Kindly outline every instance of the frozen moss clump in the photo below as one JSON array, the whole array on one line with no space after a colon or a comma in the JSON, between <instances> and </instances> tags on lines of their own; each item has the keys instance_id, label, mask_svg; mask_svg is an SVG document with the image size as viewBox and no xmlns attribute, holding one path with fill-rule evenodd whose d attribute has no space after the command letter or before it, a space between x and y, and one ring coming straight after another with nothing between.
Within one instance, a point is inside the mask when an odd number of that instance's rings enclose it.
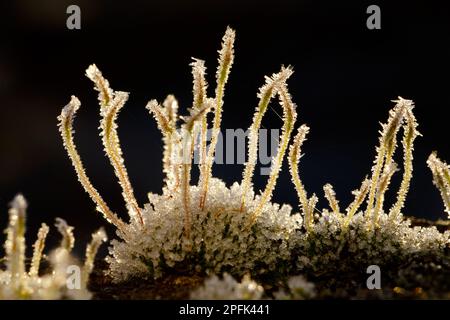
<instances>
[{"instance_id":1,"label":"frozen moss clump","mask_svg":"<svg viewBox=\"0 0 450 320\"><path fill-rule=\"evenodd\" d=\"M412 101L399 98L390 113L388 121L382 126L371 178L363 181L360 188L353 192L355 199L345 210L341 210L335 192L330 184L324 185L324 193L331 209L324 209L320 216L313 217L312 207L308 203L305 189L302 184L295 165L298 160L296 147L304 140L305 133L300 130L291 149L290 157L291 171L294 183L298 192L303 214L311 218L305 219L304 232L298 234L297 247L293 250L296 262L297 270L311 274L320 275L322 279L342 280L349 282L348 276L353 277L352 281L366 277L365 270L370 265L376 265L385 271L385 278L390 277L394 283L405 266L431 259L437 263L442 263L442 259L447 259L450 246L450 231L441 232L435 227L412 227L410 221L404 218L402 210L412 175L413 146L415 138L420 135L417 129L417 124L413 112L413 105ZM384 201L393 174L399 170L394 158L397 145L397 136L403 128L403 175L395 202L388 210ZM436 185L440 186L441 192L445 201L446 188L445 175L448 170L447 166L432 155L428 162L434 173ZM365 210L360 208L366 201ZM364 281L359 281L362 286Z\"/></svg>"},{"instance_id":2,"label":"frozen moss clump","mask_svg":"<svg viewBox=\"0 0 450 320\"><path fill-rule=\"evenodd\" d=\"M138 223L129 225L125 230L129 236L125 241L113 240L110 255L107 259L110 265L110 273L116 279L126 279L131 276L148 277L161 277L164 272L209 273L221 274L223 272L230 272L236 275L242 275L249 272L256 274L269 273L275 274L285 271L290 262L290 240L301 225L301 218L298 214L291 215L291 207L269 203L265 205L264 212L251 227L247 228L248 216L239 212L241 189L237 182L228 189L221 180L213 178L210 182L206 210L199 210L197 206L201 191L198 187L191 186L190 191L192 202L190 209L193 214L191 225L192 234L189 240L184 237L182 199L165 194L161 195L149 194L150 202L142 211L146 228L144 230ZM258 205L259 197L254 198L251 193L247 205L250 210Z\"/></svg>"},{"instance_id":3,"label":"frozen moss clump","mask_svg":"<svg viewBox=\"0 0 450 320\"><path fill-rule=\"evenodd\" d=\"M130 221L125 222L109 208L88 177L74 143L72 122L81 103L74 95L59 117L59 126L63 141L81 184L95 203L99 212L117 228L118 239L112 240L107 259L113 281L120 282L133 278L156 279L168 274L199 275L220 275L226 272L238 278L248 274L256 279L275 283L279 280L290 288L302 283L300 277L288 282L289 276L301 273L318 286L303 298L318 296L321 289L342 284L335 281L341 279L351 285L364 286L366 281L360 279L369 265L376 264L392 273L390 279L395 279L405 268L429 259L444 267L449 251L449 232L439 232L436 228L412 227L410 221L403 217L403 208L413 174L413 144L419 134L411 100L399 98L390 112L387 122L382 125L374 163L370 176L365 178L358 190L354 191L354 201L343 210L331 185L324 185L324 195L331 208L321 210L317 208L318 198L316 194L309 195L300 177L299 161L303 144L309 132L309 127L302 124L291 141L297 117L297 109L289 93L287 82L293 72L291 67L285 67L266 79L258 94L259 101L249 130L247 159L240 182L236 182L229 187L222 181L212 175L212 167L222 116L225 88L234 59L235 32L229 27L224 35L219 56L214 97L208 97L205 62L195 58L192 63L193 87L193 101L185 116L179 116L178 101L170 94L161 104L155 100L148 102L147 108L156 121L164 142L163 165L165 183L161 193L149 193L147 204L140 206L135 198L125 164L118 135L116 122L118 115L128 98L128 93L113 90L96 65L92 65L85 71L99 93L100 111L100 133L105 151L120 184ZM258 154L258 135L262 120L271 102L277 96L283 112L283 125L277 152L265 188L259 193L254 190L252 182ZM286 152L293 183L299 198L299 213L294 212L289 205L280 205L270 202ZM447 211L450 205L450 180L449 167L432 153L428 162L433 173L435 185L439 188ZM384 200L392 178L397 171L403 171L395 202L388 209ZM200 156L198 182L192 182L193 155L196 148ZM403 162L400 167L395 160L399 132L403 132L402 143ZM207 131L212 130L211 142L207 148ZM207 120L210 113L213 117L212 124Z\"/></svg>"},{"instance_id":4,"label":"frozen moss clump","mask_svg":"<svg viewBox=\"0 0 450 320\"><path fill-rule=\"evenodd\" d=\"M229 272L235 275L285 272L290 265L290 242L295 232L300 228L302 220L299 214L292 214L290 206L274 204L270 201L296 118L296 108L292 101L285 82L292 75L292 69L282 67L280 72L267 78L258 95L260 101L257 107L250 132L249 147L249 159L245 166L242 183L235 183L229 188L220 180L212 176L211 171L218 132L220 125L225 85L234 59L234 31L228 28L223 38L222 47L219 53L219 64L216 75L215 98L208 98L204 62L195 58L192 64L194 99L187 117L178 117L178 104L173 96L168 96L162 105L153 99L146 107L154 117L163 135L164 147L163 163L166 176L165 184L162 194L149 193L149 203L142 208L138 206L126 171L117 133L116 116L128 98L128 93L113 91L95 64L89 67L86 74L94 82L99 94L101 121L100 126L103 145L123 190L123 194L131 221L126 223L110 210L87 176L73 141L72 121L80 103L75 96L64 109L59 118L63 140L81 183L97 205L98 210L117 227L120 240L113 240L108 259L110 266L109 272L117 282L133 277L158 278L166 272L179 271L203 273L216 273ZM260 196L255 196L252 186L252 178L257 159L257 137L263 116L274 96L278 96L284 115L283 133L280 139L280 145L265 189ZM199 148L201 159L199 167L200 175L198 183L193 185L191 179L192 160L194 148ZM214 112L212 141L207 149L208 113Z\"/></svg>"}]
</instances>

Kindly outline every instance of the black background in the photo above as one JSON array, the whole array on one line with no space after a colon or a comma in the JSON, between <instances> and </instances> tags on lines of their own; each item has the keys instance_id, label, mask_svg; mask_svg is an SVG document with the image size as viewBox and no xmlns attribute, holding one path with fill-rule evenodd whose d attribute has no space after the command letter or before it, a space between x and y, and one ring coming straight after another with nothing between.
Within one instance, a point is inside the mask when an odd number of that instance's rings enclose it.
<instances>
[{"instance_id":1,"label":"black background","mask_svg":"<svg viewBox=\"0 0 450 320\"><path fill-rule=\"evenodd\" d=\"M206 59L211 96L220 41L227 24L237 30L235 63L227 86L222 128L248 128L257 102L256 93L266 75L278 71L281 64L294 66L296 72L288 83L298 108L298 125L306 122L312 129L304 149L300 170L307 189L323 198L322 185L332 182L344 208L352 199L350 193L370 171L378 139L379 121L386 121L392 100L399 96L415 100L415 110L423 137L417 139L414 163L414 176L405 209L406 214L434 219L445 218L442 203L425 162L431 151L438 150L441 157L450 161L450 151L448 147L450 50L449 42L450 14L443 1L395 1L395 5L376 1L165 1L89 1L41 0L1 1L0 12L0 188L0 227L6 226L8 203L17 192L22 192L29 201L29 228L31 240L41 222L53 223L54 217L60 216L76 227L77 250L81 249L95 229L106 224L80 186L62 145L56 126L56 118L73 93L81 99L82 105L75 123L77 145L91 180L113 209L126 219L121 193L112 169L104 155L97 128L99 119L96 93L84 73L89 64L96 63L115 89L130 92L130 98L119 119L119 130L126 163L139 204L147 202L147 192L160 192L163 179L161 167L162 143L155 123L144 108L149 99L163 100L167 94L175 94L183 111L192 103L190 57ZM285 164L274 195L275 202L287 202L297 208L297 198ZM214 174L229 183L241 180L242 165L215 165ZM66 9L71 3L81 6L82 30L68 30ZM371 3L381 6L381 30L368 30L366 9ZM270 110L263 121L266 128L279 128L283 122ZM401 176L399 171L389 194L394 195ZM257 176L255 182L258 189L264 186L265 177ZM113 236L113 228L108 228L109 235ZM326 205L322 199L318 207Z\"/></svg>"}]
</instances>

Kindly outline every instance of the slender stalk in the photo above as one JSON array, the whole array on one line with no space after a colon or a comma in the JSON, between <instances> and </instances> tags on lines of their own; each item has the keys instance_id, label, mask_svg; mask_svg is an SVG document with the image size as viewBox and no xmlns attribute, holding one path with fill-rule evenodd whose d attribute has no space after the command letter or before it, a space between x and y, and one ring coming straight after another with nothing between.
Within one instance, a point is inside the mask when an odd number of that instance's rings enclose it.
<instances>
[{"instance_id":1,"label":"slender stalk","mask_svg":"<svg viewBox=\"0 0 450 320\"><path fill-rule=\"evenodd\" d=\"M292 69L283 67L280 72L271 76L265 78L265 83L259 90L258 98L260 99L255 113L253 119L252 125L249 129L248 152L248 159L245 165L241 184L242 190L242 194L240 212L244 210L246 198L248 191L252 185L252 179L257 160L259 128L260 129L262 120L273 97L276 92L276 86L281 87L285 82L293 73Z\"/></svg>"},{"instance_id":2,"label":"slender stalk","mask_svg":"<svg viewBox=\"0 0 450 320\"><path fill-rule=\"evenodd\" d=\"M397 194L397 198L396 202L391 209L389 213L391 219L395 220L397 216L401 213L409 188L413 170L413 147L415 138L421 134L416 130L417 126L417 122L412 111L412 102L410 108L406 112L406 123L404 126L404 134L402 142L403 146L404 158L404 165L403 176L399 190Z\"/></svg>"},{"instance_id":3,"label":"slender stalk","mask_svg":"<svg viewBox=\"0 0 450 320\"><path fill-rule=\"evenodd\" d=\"M192 68L193 82L193 108L199 110L205 106L208 102L207 99L207 88L208 86L205 78L206 70L205 64L203 60L195 59L191 64ZM200 171L200 184L205 181L201 180L206 178L207 172L207 132L208 128L207 117L207 113L206 111L200 120L201 124L200 133L200 163L199 167ZM194 148L195 146L195 141L191 141ZM197 134L194 134L193 139L196 139Z\"/></svg>"},{"instance_id":4,"label":"slender stalk","mask_svg":"<svg viewBox=\"0 0 450 320\"><path fill-rule=\"evenodd\" d=\"M235 31L229 27L228 27L222 40L222 47L219 53L219 64L216 75L215 107L215 111L212 130L212 139L207 153L206 164L200 178L201 191L200 202L200 208L204 209L206 202L207 192L212 169L213 162L221 123L223 99L225 87L234 59L234 51Z\"/></svg>"},{"instance_id":5,"label":"slender stalk","mask_svg":"<svg viewBox=\"0 0 450 320\"><path fill-rule=\"evenodd\" d=\"M262 212L267 202L271 199L276 182L280 172L285 153L288 147L291 134L297 117L296 108L292 101L285 82L277 84L276 89L280 99L280 103L283 108L283 119L284 123L282 129L282 134L280 138L280 144L275 159L273 160L272 167L266 187L262 194L259 202L250 218L250 224L253 224Z\"/></svg>"},{"instance_id":6,"label":"slender stalk","mask_svg":"<svg viewBox=\"0 0 450 320\"><path fill-rule=\"evenodd\" d=\"M85 171L84 167L73 140L73 121L77 111L81 105L79 100L74 96L72 96L71 101L63 109L58 119L59 121L59 128L64 146L67 152L78 177L78 179L85 190L97 206L97 210L102 213L106 220L114 225L125 235L125 223L112 212L98 192L93 186Z\"/></svg>"},{"instance_id":7,"label":"slender stalk","mask_svg":"<svg viewBox=\"0 0 450 320\"><path fill-rule=\"evenodd\" d=\"M68 253L69 251L70 253L74 246L75 239L73 233L73 227L68 225L66 221L65 220L60 218L56 218L56 220L55 225L62 236L61 245L60 243L60 248L65 249Z\"/></svg>"},{"instance_id":8,"label":"slender stalk","mask_svg":"<svg viewBox=\"0 0 450 320\"><path fill-rule=\"evenodd\" d=\"M146 107L155 119L162 134L164 146L163 163L163 170L165 174L165 183L169 190L173 192L178 188L180 179L178 152L181 138L176 130L178 103L174 96L170 95L164 100L163 107L161 107L156 100L149 101Z\"/></svg>"},{"instance_id":9,"label":"slender stalk","mask_svg":"<svg viewBox=\"0 0 450 320\"><path fill-rule=\"evenodd\" d=\"M94 265L94 260L99 248L102 243L107 241L107 237L105 232L103 228L100 228L99 230L92 234L92 238L91 242L87 245L86 250L85 257L85 261L83 266L81 278L82 278L81 282L83 287L86 288L88 283L89 276L92 272Z\"/></svg>"},{"instance_id":10,"label":"slender stalk","mask_svg":"<svg viewBox=\"0 0 450 320\"><path fill-rule=\"evenodd\" d=\"M380 213L383 207L384 199L385 192L386 192L390 183L392 176L397 170L397 165L395 162L391 162L388 168L385 169L381 177L377 190L376 198L376 202L373 214L372 216L373 220L373 226L378 226L378 222Z\"/></svg>"},{"instance_id":11,"label":"slender stalk","mask_svg":"<svg viewBox=\"0 0 450 320\"><path fill-rule=\"evenodd\" d=\"M34 250L33 251L33 255L30 269L29 274L30 277L34 277L38 276L39 272L40 261L41 261L43 250L45 246L45 242L47 235L49 231L49 228L44 222L38 232L37 239L34 244L33 246Z\"/></svg>"},{"instance_id":12,"label":"slender stalk","mask_svg":"<svg viewBox=\"0 0 450 320\"><path fill-rule=\"evenodd\" d=\"M182 146L181 150L182 154L182 176L181 187L184 215L184 224L185 238L189 240L191 239L191 203L190 186L191 172L193 153L193 146L192 144L193 140L192 136L196 126L200 120L201 120L205 113L209 111L209 106L199 110L195 109L191 109L191 114L185 121L185 123L182 127Z\"/></svg>"},{"instance_id":13,"label":"slender stalk","mask_svg":"<svg viewBox=\"0 0 450 320\"><path fill-rule=\"evenodd\" d=\"M102 118L100 124L102 140L104 147L104 149L114 169L116 175L122 188L122 194L126 203L131 219L138 219L142 226L144 223L143 218L139 207L135 198L132 186L125 166L117 130L117 126L116 121L118 114L128 99L128 93L122 92L116 92L112 101L101 109L101 116Z\"/></svg>"},{"instance_id":14,"label":"slender stalk","mask_svg":"<svg viewBox=\"0 0 450 320\"><path fill-rule=\"evenodd\" d=\"M372 215L376 214L373 207L377 191L380 175L386 173L385 171L389 169L392 162L393 155L397 145L397 134L402 123L408 105L408 101L399 97L399 99L394 101L396 104L394 108L390 110L388 120L386 124L382 124L382 130L380 133L379 145L377 148L377 155L375 161L375 165L372 170L371 184L367 203L366 214L367 220Z\"/></svg>"},{"instance_id":15,"label":"slender stalk","mask_svg":"<svg viewBox=\"0 0 450 320\"><path fill-rule=\"evenodd\" d=\"M26 293L24 291L25 282L25 251L26 247L25 240L25 226L27 203L24 197L20 194L18 194L11 203L11 207L9 211L9 224L6 231L7 235L7 239L5 245L5 249L7 265L7 269L10 273L11 277L11 286L16 292L19 297Z\"/></svg>"},{"instance_id":16,"label":"slender stalk","mask_svg":"<svg viewBox=\"0 0 450 320\"><path fill-rule=\"evenodd\" d=\"M348 225L350 224L351 220L361 205L364 201L368 193L369 193L371 181L366 177L363 181L359 190L355 190L351 193L355 196L354 201L350 204L346 210L347 211L347 215L344 221L344 229L347 229Z\"/></svg>"},{"instance_id":17,"label":"slender stalk","mask_svg":"<svg viewBox=\"0 0 450 320\"><path fill-rule=\"evenodd\" d=\"M300 206L303 212L305 219L305 229L310 233L313 223L313 218L312 213L309 207L309 200L305 189L299 175L298 166L301 155L301 147L303 143L306 139L306 136L309 132L309 127L303 124L298 130L297 134L294 138L293 142L290 147L288 159L292 182L293 182L300 202Z\"/></svg>"},{"instance_id":18,"label":"slender stalk","mask_svg":"<svg viewBox=\"0 0 450 320\"><path fill-rule=\"evenodd\" d=\"M134 195L133 191L124 162L123 156L117 131L117 126L116 122L118 113L124 105L128 98L128 93L122 92L115 92L110 88L109 83L103 76L101 72L95 65L91 65L86 71L86 75L95 85L95 89L99 92L100 114L102 118L100 124L101 133L104 149L113 167L122 189L122 194L127 205L128 213L132 219L139 219L142 225L144 224L141 212Z\"/></svg>"},{"instance_id":19,"label":"slender stalk","mask_svg":"<svg viewBox=\"0 0 450 320\"><path fill-rule=\"evenodd\" d=\"M450 215L450 170L449 166L438 158L436 152L432 152L427 161L428 166L432 172L433 178L433 182L440 192L441 196L443 200L446 212Z\"/></svg>"},{"instance_id":20,"label":"slender stalk","mask_svg":"<svg viewBox=\"0 0 450 320\"><path fill-rule=\"evenodd\" d=\"M323 188L325 196L325 197L329 203L331 209L332 209L335 214L340 214L339 202L338 201L336 198L336 194L331 184L325 184Z\"/></svg>"}]
</instances>

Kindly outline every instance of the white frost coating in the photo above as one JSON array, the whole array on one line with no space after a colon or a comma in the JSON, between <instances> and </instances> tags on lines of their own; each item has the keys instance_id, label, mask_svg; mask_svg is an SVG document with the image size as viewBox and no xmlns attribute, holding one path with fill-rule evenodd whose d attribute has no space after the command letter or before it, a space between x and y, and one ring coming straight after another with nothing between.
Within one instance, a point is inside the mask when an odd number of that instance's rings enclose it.
<instances>
[{"instance_id":1,"label":"white frost coating","mask_svg":"<svg viewBox=\"0 0 450 320\"><path fill-rule=\"evenodd\" d=\"M241 188L236 182L228 189L221 180L213 178L210 182L207 205L204 211L199 210L198 205L200 190L195 186L190 187L191 200L192 225L191 240L188 244L183 237L183 205L180 197L171 197L167 194L158 195L149 194L150 204L145 205L143 215L147 228L143 231L136 222L128 225L129 239L125 242L113 240L107 260L110 264L110 273L116 281L121 281L133 276L158 278L172 268L188 268L192 270L220 274L227 271L236 274L277 272L282 269L282 264L289 264L290 252L296 232L302 225L302 220L299 214L292 215L291 206L267 203L262 213L251 229L244 230L243 226L248 217L246 213L239 212ZM259 197L250 192L247 199L249 208L253 209L259 202ZM193 245L191 251L183 250L187 244Z\"/></svg>"},{"instance_id":2,"label":"white frost coating","mask_svg":"<svg viewBox=\"0 0 450 320\"><path fill-rule=\"evenodd\" d=\"M319 199L313 194L309 197L300 179L298 165L301 144L309 130L304 124L292 143L290 137L296 118L296 107L288 91L286 80L292 75L292 69L282 67L282 71L267 78L258 95L260 100L255 113L249 136L248 160L245 167L241 184L235 183L230 187L210 174L217 136L221 121L224 89L234 57L234 30L227 28L219 55L219 67L216 75L217 84L214 98L208 97L204 61L196 60L192 63L194 79L193 87L194 99L187 118L178 116L178 105L174 97L169 94L162 106L155 100L150 101L147 107L156 120L165 144L163 162L166 181L161 194L149 194L149 202L142 210L142 222L132 218L130 223L124 223L111 211L87 178L72 139L71 122L77 103L71 101L72 109L65 109L60 117L60 127L65 144L81 182L101 211L118 229L119 240L113 240L109 252L110 275L116 283L131 278L158 278L170 273L193 274L222 274L226 271L238 278L250 273L255 278L260 275L282 275L297 274L303 269L324 274L348 256L353 260L341 266L359 269L368 262L388 266L392 261L405 263L427 254L441 258L449 244L449 232L441 233L435 228L412 228L401 213L412 175L412 154L414 138L418 135L412 101L399 98L382 128L371 180L365 179L358 191L354 192L355 200L342 213L332 187L326 185L325 192L333 211L315 209ZM258 145L257 134L264 114L275 94L279 97L283 112L283 133L266 187L260 195L255 196L252 183ZM99 92L103 116L110 116L103 129L112 133L108 147L115 169L125 172L125 168L114 164L121 155L114 119L117 112L109 112L118 93L110 91L109 85L95 66L88 68L87 74L94 81ZM290 169L305 218L305 225L299 214L291 214L291 206L272 203L271 198L284 157L290 143ZM397 144L397 135L400 130L404 131L403 142L404 155L402 180L393 209L388 212L384 207L384 197L396 168L393 160ZM450 195L446 186L450 180L447 166L443 167L432 156L431 167L446 204ZM199 183L193 184L191 180L192 155L195 147L200 147L202 160ZM214 111L212 143L206 153L206 130L208 126L206 114L210 109ZM305 286L300 277L288 283L288 287ZM125 195L128 203L133 202L131 184ZM185 121L179 133L178 118ZM367 198L367 205L362 214L360 207ZM196 136L200 131L201 143L196 145ZM120 180L128 180L126 174L121 174Z\"/></svg>"},{"instance_id":3,"label":"white frost coating","mask_svg":"<svg viewBox=\"0 0 450 320\"><path fill-rule=\"evenodd\" d=\"M275 299L280 300L297 300L312 299L316 297L316 290L315 285L311 282L307 281L305 277L301 275L296 275L298 276L293 276L288 279L287 283L288 291L282 290L275 292L274 295Z\"/></svg>"},{"instance_id":4,"label":"white frost coating","mask_svg":"<svg viewBox=\"0 0 450 320\"><path fill-rule=\"evenodd\" d=\"M450 244L450 230L443 233L438 231L436 227L411 227L411 222L400 215L394 219L384 212L379 213L378 228L371 228L373 222L366 218L362 212L353 215L347 227L342 215L324 210L321 217L315 223L311 232L315 237L310 237L306 234L300 235L297 244L300 246L296 249L301 252L297 260L297 269L311 268L315 270L326 269L333 265L346 265L342 260L351 256L351 263L357 266L364 265L368 262L381 266L400 261L409 261L409 259L420 259L420 257L431 256L439 257L445 254L445 250ZM342 247L346 248L346 254L342 255Z\"/></svg>"},{"instance_id":5,"label":"white frost coating","mask_svg":"<svg viewBox=\"0 0 450 320\"><path fill-rule=\"evenodd\" d=\"M244 276L241 282L236 281L232 276L227 273L224 273L222 279L214 275L205 280L205 282L203 286L191 292L190 298L194 300L259 300L264 296L264 291L263 287L251 279L249 275Z\"/></svg>"},{"instance_id":6,"label":"white frost coating","mask_svg":"<svg viewBox=\"0 0 450 320\"><path fill-rule=\"evenodd\" d=\"M11 203L10 217L5 244L6 258L7 262L5 271L0 264L0 300L33 299L39 300L46 299L89 299L91 295L86 286L88 277L93 268L88 268L84 274L84 280L80 287L69 288L68 281L71 275L68 271L68 267L80 265L71 255L70 250L72 249L74 240L72 229L63 219L57 219L56 225L63 237L60 247L54 250L48 255L53 270L43 275L39 275L39 267L45 243L45 239L49 230L48 226L43 223L39 230L37 239L33 247L33 254L32 263L29 271L25 271L25 239L24 234L25 230L26 210L27 205L25 199L22 195L18 195ZM105 234L101 231L93 234L93 239L96 240L95 249L89 251L87 263L91 263L95 256L98 246L104 238Z\"/></svg>"}]
</instances>

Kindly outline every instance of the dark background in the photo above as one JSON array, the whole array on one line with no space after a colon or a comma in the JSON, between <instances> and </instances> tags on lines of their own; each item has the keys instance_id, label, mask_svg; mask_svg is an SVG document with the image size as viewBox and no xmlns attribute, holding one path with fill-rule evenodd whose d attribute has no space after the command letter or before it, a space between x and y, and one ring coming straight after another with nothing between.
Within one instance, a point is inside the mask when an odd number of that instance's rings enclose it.
<instances>
[{"instance_id":1,"label":"dark background","mask_svg":"<svg viewBox=\"0 0 450 320\"><path fill-rule=\"evenodd\" d=\"M214 89L214 78L220 41L227 24L237 30L235 63L227 86L222 128L248 128L257 102L256 93L266 75L278 71L281 64L294 66L296 71L289 83L299 114L297 125L305 122L312 128L301 161L301 175L309 193L315 192L323 199L322 186L328 182L333 183L343 208L352 200L350 193L370 171L378 139L379 121L386 121L392 100L399 96L415 100L415 111L424 137L417 139L414 163L414 176L404 212L408 214L431 219L444 218L443 205L425 162L431 151L438 150L441 157L449 161L448 132L450 99L448 77L450 73L449 10L438 1L395 1L396 5L373 1L180 1L92 1L34 0L2 1L0 11L0 167L0 227L6 226L8 202L20 191L29 199L29 228L31 241L41 222L53 224L54 217L60 216L76 227L77 251L84 247L94 229L106 224L78 182L59 137L56 118L73 93L83 102L75 124L77 146L92 181L115 212L126 218L121 192L111 167L103 152L97 128L99 119L96 93L84 73L89 64L96 63L115 89L131 92L131 96L119 119L119 130L126 163L139 204L147 202L146 192L160 192L163 179L161 167L162 143L155 123L144 108L149 99L155 98L162 101L168 93L175 93L183 110L191 104L191 71L189 65L192 56L206 60L211 96ZM285 164L274 195L274 201L290 203L296 209L298 201ZM242 165L216 165L213 172L228 183L241 180ZM82 30L68 30L66 9L71 3L81 6ZM382 30L368 30L366 9L371 3L381 6ZM266 128L279 128L283 122L270 110L263 121ZM402 175L399 171L389 194L394 196ZM265 177L256 177L256 187L263 188ZM51 239L58 239L53 229ZM108 228L109 235L113 236L113 228Z\"/></svg>"}]
</instances>

